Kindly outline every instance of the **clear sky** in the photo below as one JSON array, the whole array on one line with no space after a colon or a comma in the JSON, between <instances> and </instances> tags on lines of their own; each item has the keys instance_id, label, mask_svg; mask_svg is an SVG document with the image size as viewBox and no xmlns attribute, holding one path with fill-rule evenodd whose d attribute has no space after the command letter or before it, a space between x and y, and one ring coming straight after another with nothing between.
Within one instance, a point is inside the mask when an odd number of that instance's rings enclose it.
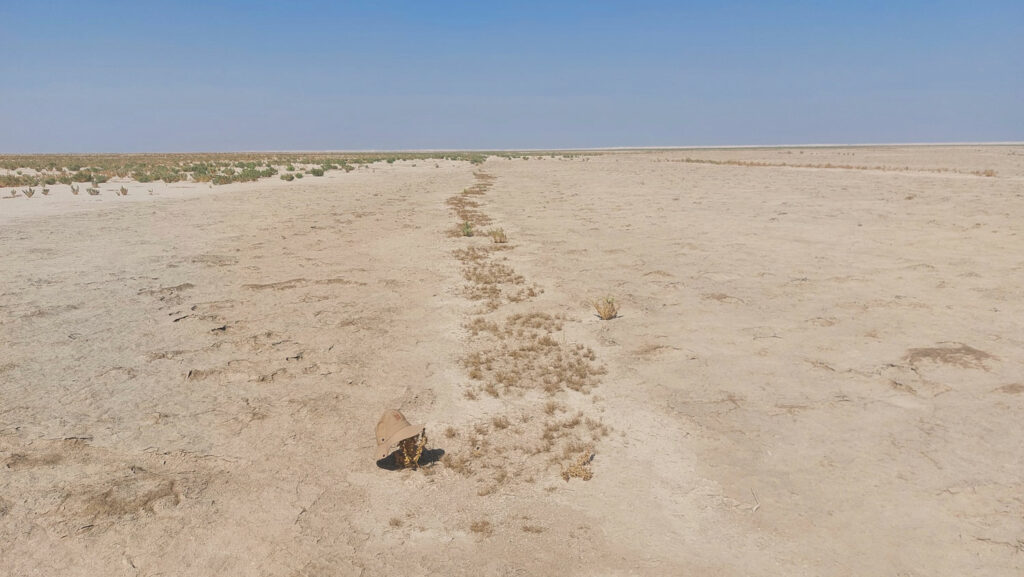
<instances>
[{"instance_id":1,"label":"clear sky","mask_svg":"<svg viewBox=\"0 0 1024 577\"><path fill-rule=\"evenodd\" d=\"M467 148L479 149L635 146L972 141L1024 141L1024 1L677 2L387 1L339 2L249 0L224 2L0 0L0 152L79 152Z\"/></svg>"}]
</instances>

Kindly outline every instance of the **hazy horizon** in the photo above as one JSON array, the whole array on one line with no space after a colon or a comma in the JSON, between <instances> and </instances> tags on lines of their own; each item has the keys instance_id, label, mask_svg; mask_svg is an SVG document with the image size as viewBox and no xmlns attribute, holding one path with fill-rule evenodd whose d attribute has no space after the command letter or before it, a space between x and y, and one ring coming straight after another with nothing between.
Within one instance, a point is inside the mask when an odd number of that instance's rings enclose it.
<instances>
[{"instance_id":1,"label":"hazy horizon","mask_svg":"<svg viewBox=\"0 0 1024 577\"><path fill-rule=\"evenodd\" d=\"M606 148L1002 143L1024 141L1024 67L1017 55L1024 53L1024 4L1005 2L858 3L849 5L787 4L637 2L626 8L603 2L520 3L496 6L459 2L437 7L414 4L344 5L322 2L228 2L192 7L122 2L77 3L61 0L0 7L7 34L0 72L11 81L0 104L0 154L286 151L562 150Z\"/></svg>"},{"instance_id":2,"label":"hazy horizon","mask_svg":"<svg viewBox=\"0 0 1024 577\"><path fill-rule=\"evenodd\" d=\"M501 148L479 149L457 148L379 149L260 149L238 150L176 150L128 151L102 150L79 152L56 151L48 152L0 152L0 156L54 156L69 155L73 156L112 155L243 154L377 154L460 153L516 153L602 152L631 151L752 149L833 148L913 147L974 146L1024 146L1024 141L998 141L986 142L964 141L962 142L900 142L878 143L817 143L795 144L789 143L753 145L683 145L653 146L619 146L556 148Z\"/></svg>"}]
</instances>

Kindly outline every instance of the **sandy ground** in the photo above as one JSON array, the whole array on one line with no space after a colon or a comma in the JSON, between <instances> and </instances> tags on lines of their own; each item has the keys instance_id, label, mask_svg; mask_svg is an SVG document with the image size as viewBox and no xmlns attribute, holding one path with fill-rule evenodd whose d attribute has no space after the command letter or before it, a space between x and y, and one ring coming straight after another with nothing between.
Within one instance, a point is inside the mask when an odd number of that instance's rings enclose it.
<instances>
[{"instance_id":1,"label":"sandy ground","mask_svg":"<svg viewBox=\"0 0 1024 577\"><path fill-rule=\"evenodd\" d=\"M489 160L480 167L451 162L400 162L289 183L274 180L218 187L131 185L129 197L74 197L56 185L48 197L0 199L0 575L791 575L1016 576L1024 566L1024 146L628 152L569 159ZM427 425L432 452L420 471L388 471L374 462L373 426L390 406ZM459 211L505 229L510 243L452 235ZM683 162L685 158L732 162L888 166L893 171ZM602 322L587 302L611 295L621 307L619 318ZM592 456L590 481L560 476L578 455Z\"/></svg>"}]
</instances>

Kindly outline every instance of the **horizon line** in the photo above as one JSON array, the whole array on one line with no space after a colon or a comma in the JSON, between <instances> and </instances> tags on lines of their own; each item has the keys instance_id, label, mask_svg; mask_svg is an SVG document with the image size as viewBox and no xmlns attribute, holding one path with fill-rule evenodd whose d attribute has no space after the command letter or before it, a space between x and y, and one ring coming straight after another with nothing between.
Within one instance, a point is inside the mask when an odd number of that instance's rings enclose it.
<instances>
[{"instance_id":1,"label":"horizon line","mask_svg":"<svg viewBox=\"0 0 1024 577\"><path fill-rule=\"evenodd\" d=\"M100 155L163 155L186 154L337 154L395 153L399 154L416 153L498 153L521 152L603 152L626 151L658 151L735 149L833 148L924 147L962 146L1005 146L1024 145L1024 141L949 141L942 142L834 143L705 145L625 146L558 148L427 148L396 149L380 148L354 149L264 149L212 151L206 150L145 152L109 151L87 152L0 152L0 156L77 156Z\"/></svg>"}]
</instances>

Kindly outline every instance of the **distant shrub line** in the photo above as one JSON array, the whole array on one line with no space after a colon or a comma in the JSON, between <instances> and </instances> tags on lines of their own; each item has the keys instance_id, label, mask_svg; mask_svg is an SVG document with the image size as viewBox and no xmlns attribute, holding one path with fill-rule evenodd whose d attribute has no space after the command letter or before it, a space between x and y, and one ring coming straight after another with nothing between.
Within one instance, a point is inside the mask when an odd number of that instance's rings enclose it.
<instances>
[{"instance_id":1,"label":"distant shrub line","mask_svg":"<svg viewBox=\"0 0 1024 577\"><path fill-rule=\"evenodd\" d=\"M382 162L392 164L399 160L442 160L467 161L473 164L482 164L489 154L481 153L452 153L354 154L268 154L246 153L202 154L56 155L0 155L0 168L12 172L0 175L0 187L14 187L82 183L103 183L112 178L129 178L144 183L159 181L170 183L186 181L195 182L208 182L216 185L237 182L248 182L277 175L282 169L294 174L291 178L281 177L287 180L302 178L303 172L296 172L296 165L306 165L305 173L312 176L322 176L330 170L353 171L359 166ZM33 174L23 174L30 169Z\"/></svg>"}]
</instances>

